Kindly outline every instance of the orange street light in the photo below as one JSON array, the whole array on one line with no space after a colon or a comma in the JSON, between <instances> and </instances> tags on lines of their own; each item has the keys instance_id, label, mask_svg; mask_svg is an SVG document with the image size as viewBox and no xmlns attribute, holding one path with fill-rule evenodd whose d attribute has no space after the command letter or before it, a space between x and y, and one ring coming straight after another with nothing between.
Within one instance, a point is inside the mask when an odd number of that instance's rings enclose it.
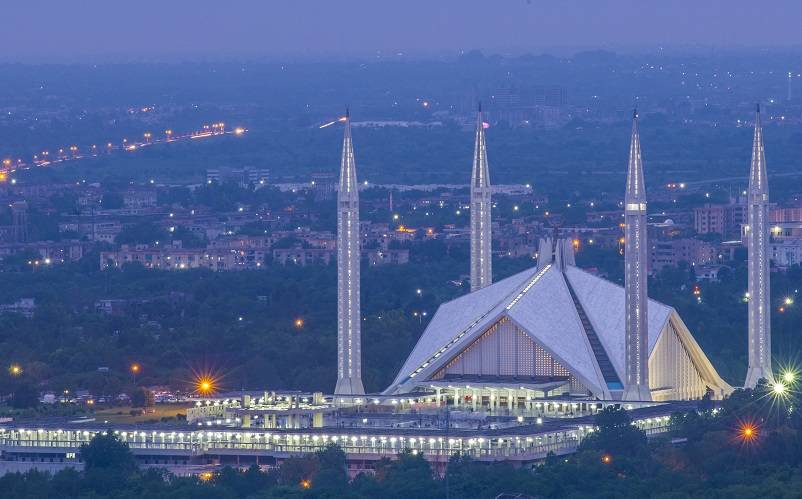
<instances>
[{"instance_id":1,"label":"orange street light","mask_svg":"<svg viewBox=\"0 0 802 499\"><path fill-rule=\"evenodd\" d=\"M198 393L203 396L207 396L213 394L216 390L216 385L215 381L212 377L208 376L201 376L197 378L195 387L197 392Z\"/></svg>"},{"instance_id":2,"label":"orange street light","mask_svg":"<svg viewBox=\"0 0 802 499\"><path fill-rule=\"evenodd\" d=\"M739 432L739 436L742 441L747 442L751 442L756 439L758 435L757 429L754 424L749 423L745 423L740 426Z\"/></svg>"}]
</instances>

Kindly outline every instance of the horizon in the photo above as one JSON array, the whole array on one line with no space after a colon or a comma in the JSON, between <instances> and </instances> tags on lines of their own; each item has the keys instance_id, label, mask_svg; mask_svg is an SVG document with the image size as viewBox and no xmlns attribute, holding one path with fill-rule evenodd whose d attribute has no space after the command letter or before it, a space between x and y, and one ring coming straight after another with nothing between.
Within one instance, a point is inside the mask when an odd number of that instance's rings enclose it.
<instances>
[{"instance_id":1,"label":"horizon","mask_svg":"<svg viewBox=\"0 0 802 499\"><path fill-rule=\"evenodd\" d=\"M42 0L6 7L6 28L0 34L0 62L211 61L295 58L303 60L340 59L408 56L415 57L441 57L479 49L487 54L516 55L527 53L566 53L595 49L636 52L678 48L695 51L742 49L777 49L800 48L802 40L794 20L802 17L802 4L784 0L770 10L744 0L728 1L718 0L701 5L689 0L682 0L665 5L643 5L632 0L613 0L588 7L577 0L553 5L531 0L509 2L492 12L477 0L445 0L433 6L419 0L391 6L360 0L334 5L317 0L300 4L272 5L246 0L233 7L208 0L163 4L150 0L138 3L137 9L91 0L81 5L58 4ZM44 5L49 14L41 14Z\"/></svg>"}]
</instances>

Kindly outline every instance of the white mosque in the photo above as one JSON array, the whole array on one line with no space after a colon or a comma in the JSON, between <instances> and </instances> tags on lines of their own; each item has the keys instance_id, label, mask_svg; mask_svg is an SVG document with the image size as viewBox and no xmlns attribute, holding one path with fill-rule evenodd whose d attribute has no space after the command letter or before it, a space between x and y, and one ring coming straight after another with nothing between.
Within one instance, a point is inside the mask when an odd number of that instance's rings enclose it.
<instances>
[{"instance_id":1,"label":"white mosque","mask_svg":"<svg viewBox=\"0 0 802 499\"><path fill-rule=\"evenodd\" d=\"M707 394L718 400L734 390L721 378L675 309L647 298L646 273L647 258L646 201L637 112L633 117L625 202L625 281L622 287L576 267L571 242L557 237L541 239L537 266L492 284L491 260L490 181L481 107L477 117L475 149L471 182L471 292L440 306L391 385L381 394L385 396L433 396L440 401L468 408L518 408L547 397L575 397L587 400L653 402L700 399ZM768 199L761 127L758 108L750 179L749 238L750 271L749 376L745 385L753 387L760 378L771 379L768 316L768 262L765 251L769 230L765 209ZM359 335L340 321L339 379L335 396L361 395ZM340 314L352 313L354 297L359 295L358 261L340 261ZM350 127L347 121L341 176L356 182ZM353 193L341 187L340 218L354 217ZM340 225L338 244L346 248L356 235Z\"/></svg>"}]
</instances>

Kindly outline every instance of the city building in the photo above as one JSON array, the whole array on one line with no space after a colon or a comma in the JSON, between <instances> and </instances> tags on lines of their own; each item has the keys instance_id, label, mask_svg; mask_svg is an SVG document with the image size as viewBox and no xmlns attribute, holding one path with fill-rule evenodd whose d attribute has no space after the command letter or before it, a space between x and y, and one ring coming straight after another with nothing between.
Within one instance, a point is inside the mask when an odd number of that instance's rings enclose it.
<instances>
[{"instance_id":1,"label":"city building","mask_svg":"<svg viewBox=\"0 0 802 499\"><path fill-rule=\"evenodd\" d=\"M203 248L183 248L178 240L172 244L158 245L122 245L119 250L109 251L101 251L100 256L100 269L115 268L128 264L140 264L146 268L166 270L180 270L202 268L218 271L226 271L264 268L268 250L260 249L246 251L244 250L219 248L215 249Z\"/></svg>"},{"instance_id":2,"label":"city building","mask_svg":"<svg viewBox=\"0 0 802 499\"><path fill-rule=\"evenodd\" d=\"M123 194L123 206L128 209L154 208L157 204L157 194L154 189L142 188L132 188L126 190Z\"/></svg>"},{"instance_id":3,"label":"city building","mask_svg":"<svg viewBox=\"0 0 802 499\"><path fill-rule=\"evenodd\" d=\"M796 265L802 264L802 239L784 239L780 240L773 240L768 244L770 257L774 266L778 268L785 268Z\"/></svg>"},{"instance_id":4,"label":"city building","mask_svg":"<svg viewBox=\"0 0 802 499\"><path fill-rule=\"evenodd\" d=\"M18 314L26 318L32 318L36 307L35 300L34 298L21 298L15 302L8 304L0 304L0 314L10 313L14 314Z\"/></svg>"},{"instance_id":5,"label":"city building","mask_svg":"<svg viewBox=\"0 0 802 499\"><path fill-rule=\"evenodd\" d=\"M233 183L243 188L251 188L269 184L270 173L270 169L251 167L245 167L243 168L225 168L207 169L206 174L207 183L212 184Z\"/></svg>"},{"instance_id":6,"label":"city building","mask_svg":"<svg viewBox=\"0 0 802 499\"><path fill-rule=\"evenodd\" d=\"M328 172L313 173L311 183L314 196L316 202L332 200L335 193L337 180L335 174Z\"/></svg>"},{"instance_id":7,"label":"city building","mask_svg":"<svg viewBox=\"0 0 802 499\"><path fill-rule=\"evenodd\" d=\"M773 224L780 223L798 223L802 222L802 206L791 206L789 207L772 207L769 211L769 222Z\"/></svg>"},{"instance_id":8,"label":"city building","mask_svg":"<svg viewBox=\"0 0 802 499\"><path fill-rule=\"evenodd\" d=\"M409 263L409 249L376 249L364 251L362 252L367 255L368 265L373 266L390 264L395 265L401 265Z\"/></svg>"},{"instance_id":9,"label":"city building","mask_svg":"<svg viewBox=\"0 0 802 499\"><path fill-rule=\"evenodd\" d=\"M15 244L0 244L0 258L13 255L34 253L38 255L38 259L29 260L30 264L36 267L40 266L45 267L56 264L78 261L87 253L91 246L88 242L73 240L63 240L61 241L43 241Z\"/></svg>"},{"instance_id":10,"label":"city building","mask_svg":"<svg viewBox=\"0 0 802 499\"><path fill-rule=\"evenodd\" d=\"M667 267L676 267L682 262L695 266L706 265L717 261L719 252L714 244L697 239L689 238L681 238L677 239L661 240L652 241L649 247L649 272L655 274Z\"/></svg>"},{"instance_id":11,"label":"city building","mask_svg":"<svg viewBox=\"0 0 802 499\"><path fill-rule=\"evenodd\" d=\"M740 233L742 226L746 224L747 207L745 203L737 202L734 201L728 204L706 204L701 207L694 208L694 229L699 234L709 234L713 233L718 234L724 237L728 237Z\"/></svg>"},{"instance_id":12,"label":"city building","mask_svg":"<svg viewBox=\"0 0 802 499\"><path fill-rule=\"evenodd\" d=\"M12 242L19 243L23 243L28 242L28 219L27 214L28 206L25 201L19 201L11 204L12 220Z\"/></svg>"},{"instance_id":13,"label":"city building","mask_svg":"<svg viewBox=\"0 0 802 499\"><path fill-rule=\"evenodd\" d=\"M305 247L301 244L295 244L288 248L277 248L272 250L272 257L273 263L280 265L287 265L289 264L302 266L313 265L328 265L331 261L336 259L337 249L315 248L311 248Z\"/></svg>"}]
</instances>

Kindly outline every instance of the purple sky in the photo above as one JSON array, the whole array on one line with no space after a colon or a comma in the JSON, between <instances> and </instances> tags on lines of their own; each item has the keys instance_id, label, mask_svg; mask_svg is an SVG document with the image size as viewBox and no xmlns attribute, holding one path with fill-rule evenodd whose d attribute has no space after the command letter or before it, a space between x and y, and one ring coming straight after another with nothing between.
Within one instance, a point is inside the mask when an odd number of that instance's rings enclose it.
<instances>
[{"instance_id":1,"label":"purple sky","mask_svg":"<svg viewBox=\"0 0 802 499\"><path fill-rule=\"evenodd\" d=\"M791 45L802 44L802 3L798 0L356 0L28 0L3 2L0 12L0 60L40 60L186 58L210 58L303 55L317 57L328 55L353 56L402 51L413 54L439 54L474 48L505 53L582 48L652 49L661 45L669 47L695 45L723 47Z\"/></svg>"}]
</instances>

